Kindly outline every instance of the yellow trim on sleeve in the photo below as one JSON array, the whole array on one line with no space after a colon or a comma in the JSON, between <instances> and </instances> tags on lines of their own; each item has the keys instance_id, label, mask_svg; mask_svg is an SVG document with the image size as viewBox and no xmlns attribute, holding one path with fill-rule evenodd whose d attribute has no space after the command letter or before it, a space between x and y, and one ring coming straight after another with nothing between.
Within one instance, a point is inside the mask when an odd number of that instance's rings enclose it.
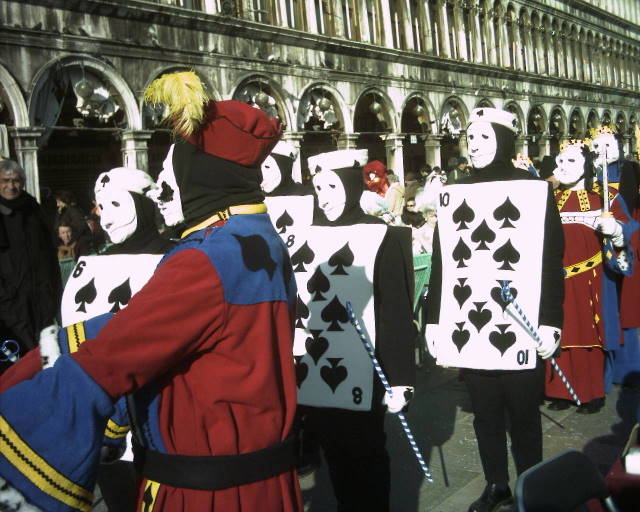
<instances>
[{"instance_id":1,"label":"yellow trim on sleeve","mask_svg":"<svg viewBox=\"0 0 640 512\"><path fill-rule=\"evenodd\" d=\"M67 332L69 352L72 353L76 352L84 341L86 341L86 335L83 322L79 322L73 324L66 327Z\"/></svg>"},{"instance_id":2,"label":"yellow trim on sleeve","mask_svg":"<svg viewBox=\"0 0 640 512\"><path fill-rule=\"evenodd\" d=\"M20 437L2 415L0 415L0 451L5 458L32 483L39 488L42 492L74 509L87 512L91 510L93 501L93 493L70 480L51 466L33 450Z\"/></svg>"},{"instance_id":3,"label":"yellow trim on sleeve","mask_svg":"<svg viewBox=\"0 0 640 512\"><path fill-rule=\"evenodd\" d=\"M109 419L104 433L105 436L111 439L117 439L122 438L126 436L130 429L130 425L120 425L115 422L111 419Z\"/></svg>"}]
</instances>

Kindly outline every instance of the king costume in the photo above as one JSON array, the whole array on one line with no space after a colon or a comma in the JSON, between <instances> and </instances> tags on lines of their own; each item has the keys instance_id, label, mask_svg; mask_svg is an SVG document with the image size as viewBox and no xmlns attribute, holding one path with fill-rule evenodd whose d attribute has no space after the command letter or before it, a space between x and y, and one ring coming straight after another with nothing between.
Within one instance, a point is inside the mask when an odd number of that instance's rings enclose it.
<instances>
[{"instance_id":1,"label":"king costume","mask_svg":"<svg viewBox=\"0 0 640 512\"><path fill-rule=\"evenodd\" d=\"M302 510L291 431L296 405L295 372L291 355L296 287L287 251L272 226L261 199L259 166L281 135L280 123L258 110L236 101L214 102L207 97L196 74L189 72L162 76L150 86L144 97L152 103L165 103L178 135L170 150L153 195L168 225L183 224L181 242L163 258L149 282L93 338L84 342L75 353L59 357L54 366L4 390L0 406L0 474L7 485L0 492L0 505L16 497L43 511L90 510L102 435L119 397L132 393L130 412L136 447L136 465L142 476L137 507L146 511L241 511L272 510L296 512Z\"/></svg>"}]
</instances>

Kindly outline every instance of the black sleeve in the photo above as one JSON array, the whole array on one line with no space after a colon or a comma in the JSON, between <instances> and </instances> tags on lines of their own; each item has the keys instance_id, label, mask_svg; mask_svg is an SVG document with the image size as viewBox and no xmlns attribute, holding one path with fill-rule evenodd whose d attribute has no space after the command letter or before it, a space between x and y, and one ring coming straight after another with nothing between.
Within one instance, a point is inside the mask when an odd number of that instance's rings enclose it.
<instances>
[{"instance_id":1,"label":"black sleeve","mask_svg":"<svg viewBox=\"0 0 640 512\"><path fill-rule=\"evenodd\" d=\"M562 328L563 318L564 283L563 257L564 249L564 235L559 213L553 197L551 184L549 184L545 217L544 237L539 318L539 324Z\"/></svg>"},{"instance_id":2,"label":"black sleeve","mask_svg":"<svg viewBox=\"0 0 640 512\"><path fill-rule=\"evenodd\" d=\"M376 350L378 358L391 386L413 386L415 382L415 365L414 344L417 331L413 322L413 306L414 286L413 259L411 249L411 230L405 227L389 226L376 258L374 278L374 296L376 316Z\"/></svg>"},{"instance_id":3,"label":"black sleeve","mask_svg":"<svg viewBox=\"0 0 640 512\"><path fill-rule=\"evenodd\" d=\"M632 215L635 210L640 207L639 189L640 185L640 166L634 162L626 161L622 165L620 177L619 192L623 198L629 210L629 214Z\"/></svg>"},{"instance_id":4,"label":"black sleeve","mask_svg":"<svg viewBox=\"0 0 640 512\"><path fill-rule=\"evenodd\" d=\"M439 323L439 317L441 300L442 270L441 250L439 240L439 231L438 224L436 224L433 238L430 277L425 307L426 311L426 315L425 324L435 324Z\"/></svg>"}]
</instances>

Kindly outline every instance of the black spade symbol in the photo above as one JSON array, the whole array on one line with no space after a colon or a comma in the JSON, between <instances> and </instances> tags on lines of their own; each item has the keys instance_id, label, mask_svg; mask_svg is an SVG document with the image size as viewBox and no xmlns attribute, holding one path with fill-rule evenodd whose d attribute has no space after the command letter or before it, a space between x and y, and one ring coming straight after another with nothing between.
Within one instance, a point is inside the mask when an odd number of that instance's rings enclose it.
<instances>
[{"instance_id":1,"label":"black spade symbol","mask_svg":"<svg viewBox=\"0 0 640 512\"><path fill-rule=\"evenodd\" d=\"M461 352L462 348L466 345L470 338L470 333L467 329L463 330L465 322L455 323L458 329L453 331L451 336L453 342L456 346L459 352Z\"/></svg>"},{"instance_id":2,"label":"black spade symbol","mask_svg":"<svg viewBox=\"0 0 640 512\"><path fill-rule=\"evenodd\" d=\"M333 267L336 267L330 275L348 275L344 268L352 265L354 260L354 255L350 248L347 242L342 248L331 256L328 261L328 264Z\"/></svg>"},{"instance_id":3,"label":"black spade symbol","mask_svg":"<svg viewBox=\"0 0 640 512\"><path fill-rule=\"evenodd\" d=\"M492 312L488 309L484 309L485 302L474 302L476 310L469 310L468 317L470 321L476 328L478 332L490 321L492 317Z\"/></svg>"},{"instance_id":4,"label":"black spade symbol","mask_svg":"<svg viewBox=\"0 0 640 512\"><path fill-rule=\"evenodd\" d=\"M520 211L515 207L508 197L507 198L504 203L495 210L493 216L498 221L504 221L500 227L501 228L512 228L516 227L510 221L516 222L520 217Z\"/></svg>"},{"instance_id":5,"label":"black spade symbol","mask_svg":"<svg viewBox=\"0 0 640 512\"><path fill-rule=\"evenodd\" d=\"M328 291L330 287L330 283L328 279L322 271L319 265L314 272L312 276L307 283L307 289L310 294L313 294L312 301L323 301L327 299L321 294Z\"/></svg>"},{"instance_id":6,"label":"black spade symbol","mask_svg":"<svg viewBox=\"0 0 640 512\"><path fill-rule=\"evenodd\" d=\"M321 315L322 320L326 322L330 322L330 326L326 329L329 331L343 331L338 322L343 323L347 323L349 320L348 312L335 295L330 303L322 310Z\"/></svg>"},{"instance_id":7,"label":"black spade symbol","mask_svg":"<svg viewBox=\"0 0 640 512\"><path fill-rule=\"evenodd\" d=\"M243 261L248 270L255 272L261 270L265 270L271 279L272 278L277 265L271 256L268 244L262 236L258 235L241 236L237 234L232 234L240 244Z\"/></svg>"},{"instance_id":8,"label":"black spade symbol","mask_svg":"<svg viewBox=\"0 0 640 512\"><path fill-rule=\"evenodd\" d=\"M295 362L296 378L297 386L299 389L306 378L308 374L309 369L307 364L301 361L303 356L294 356Z\"/></svg>"},{"instance_id":9,"label":"black spade symbol","mask_svg":"<svg viewBox=\"0 0 640 512\"><path fill-rule=\"evenodd\" d=\"M75 303L80 305L76 311L86 312L86 304L91 304L95 299L97 295L97 291L95 286L94 277L86 285L79 289L75 296Z\"/></svg>"},{"instance_id":10,"label":"black spade symbol","mask_svg":"<svg viewBox=\"0 0 640 512\"><path fill-rule=\"evenodd\" d=\"M457 268L462 268L466 267L464 260L471 258L471 251L464 241L463 241L461 237L455 248L452 254L453 259L458 262Z\"/></svg>"},{"instance_id":11,"label":"black spade symbol","mask_svg":"<svg viewBox=\"0 0 640 512\"><path fill-rule=\"evenodd\" d=\"M280 234L286 234L287 228L293 225L293 220L286 210L285 210L276 221L276 227L279 231L277 232Z\"/></svg>"},{"instance_id":12,"label":"black spade symbol","mask_svg":"<svg viewBox=\"0 0 640 512\"><path fill-rule=\"evenodd\" d=\"M108 298L108 303L113 305L109 311L114 313L119 311L122 307L126 306L131 297L132 293L130 285L129 278L128 277L125 281L116 287L109 293Z\"/></svg>"},{"instance_id":13,"label":"black spade symbol","mask_svg":"<svg viewBox=\"0 0 640 512\"><path fill-rule=\"evenodd\" d=\"M315 254L308 245L306 241L291 257L291 262L294 267L294 272L307 272L303 264L309 264L314 260Z\"/></svg>"},{"instance_id":14,"label":"black spade symbol","mask_svg":"<svg viewBox=\"0 0 640 512\"><path fill-rule=\"evenodd\" d=\"M309 309L303 301L297 295L296 304L296 321L295 328L305 328L304 323L303 325L302 319L307 319L309 316Z\"/></svg>"},{"instance_id":15,"label":"black spade symbol","mask_svg":"<svg viewBox=\"0 0 640 512\"><path fill-rule=\"evenodd\" d=\"M461 230L468 229L467 223L473 221L475 217L473 210L469 207L465 199L453 213L452 219L455 223L459 223L457 230Z\"/></svg>"},{"instance_id":16,"label":"black spade symbol","mask_svg":"<svg viewBox=\"0 0 640 512\"><path fill-rule=\"evenodd\" d=\"M520 253L515 249L510 240L507 240L500 248L495 251L493 258L498 263L502 262L502 266L499 267L500 270L508 270L512 271L515 269L510 265L517 263L520 259Z\"/></svg>"},{"instance_id":17,"label":"black spade symbol","mask_svg":"<svg viewBox=\"0 0 640 512\"><path fill-rule=\"evenodd\" d=\"M488 250L489 248L486 244L493 242L496 237L495 233L490 229L485 220L483 220L479 226L472 232L471 239L473 242L480 243L475 250Z\"/></svg>"},{"instance_id":18,"label":"black spade symbol","mask_svg":"<svg viewBox=\"0 0 640 512\"><path fill-rule=\"evenodd\" d=\"M339 385L347 378L348 372L346 367L337 365L343 358L326 358L330 365L331 366L322 366L320 372L321 377L334 393Z\"/></svg>"},{"instance_id":19,"label":"black spade symbol","mask_svg":"<svg viewBox=\"0 0 640 512\"><path fill-rule=\"evenodd\" d=\"M458 284L455 285L453 291L454 296L458 303L461 309L466 300L472 295L472 290L470 286L466 284L467 278L458 278Z\"/></svg>"},{"instance_id":20,"label":"black spade symbol","mask_svg":"<svg viewBox=\"0 0 640 512\"><path fill-rule=\"evenodd\" d=\"M319 360L323 354L328 350L329 344L326 338L318 336L324 331L320 330L310 330L312 337L307 337L305 341L305 347L307 352L312 358L315 364L317 365Z\"/></svg>"},{"instance_id":21,"label":"black spade symbol","mask_svg":"<svg viewBox=\"0 0 640 512\"><path fill-rule=\"evenodd\" d=\"M490 294L493 300L501 307L504 312L509 303L502 298L502 287L503 283L510 283L510 280L497 280L500 286L492 288ZM510 292L514 299L518 296L518 292L516 288L511 287Z\"/></svg>"},{"instance_id":22,"label":"black spade symbol","mask_svg":"<svg viewBox=\"0 0 640 512\"><path fill-rule=\"evenodd\" d=\"M511 324L495 324L499 331L492 331L489 336L489 340L491 344L499 350L502 356L516 341L516 337L515 333L511 332L505 332L510 325Z\"/></svg>"}]
</instances>

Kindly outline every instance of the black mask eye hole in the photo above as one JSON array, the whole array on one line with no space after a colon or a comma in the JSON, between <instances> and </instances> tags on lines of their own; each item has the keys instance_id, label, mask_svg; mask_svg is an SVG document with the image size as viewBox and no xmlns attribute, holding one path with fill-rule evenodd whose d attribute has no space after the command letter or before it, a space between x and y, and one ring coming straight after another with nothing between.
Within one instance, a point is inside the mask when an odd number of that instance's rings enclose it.
<instances>
[{"instance_id":1,"label":"black mask eye hole","mask_svg":"<svg viewBox=\"0 0 640 512\"><path fill-rule=\"evenodd\" d=\"M468 135L469 140L473 140L474 139L474 135L473 134L469 134L471 135Z\"/></svg>"},{"instance_id":2,"label":"black mask eye hole","mask_svg":"<svg viewBox=\"0 0 640 512\"><path fill-rule=\"evenodd\" d=\"M486 140L490 137L489 136L484 134L482 134L482 138Z\"/></svg>"},{"instance_id":3,"label":"black mask eye hole","mask_svg":"<svg viewBox=\"0 0 640 512\"><path fill-rule=\"evenodd\" d=\"M173 199L174 192L172 188L165 182L163 182L161 186L162 191L158 198L159 201L164 202L171 202Z\"/></svg>"},{"instance_id":4,"label":"black mask eye hole","mask_svg":"<svg viewBox=\"0 0 640 512\"><path fill-rule=\"evenodd\" d=\"M117 201L112 201L111 204L116 207L120 207L120 203Z\"/></svg>"},{"instance_id":5,"label":"black mask eye hole","mask_svg":"<svg viewBox=\"0 0 640 512\"><path fill-rule=\"evenodd\" d=\"M568 162L573 163L575 163L575 159L568 159Z\"/></svg>"},{"instance_id":6,"label":"black mask eye hole","mask_svg":"<svg viewBox=\"0 0 640 512\"><path fill-rule=\"evenodd\" d=\"M336 187L336 185L335 184L331 184L328 186L332 189L335 189Z\"/></svg>"}]
</instances>

